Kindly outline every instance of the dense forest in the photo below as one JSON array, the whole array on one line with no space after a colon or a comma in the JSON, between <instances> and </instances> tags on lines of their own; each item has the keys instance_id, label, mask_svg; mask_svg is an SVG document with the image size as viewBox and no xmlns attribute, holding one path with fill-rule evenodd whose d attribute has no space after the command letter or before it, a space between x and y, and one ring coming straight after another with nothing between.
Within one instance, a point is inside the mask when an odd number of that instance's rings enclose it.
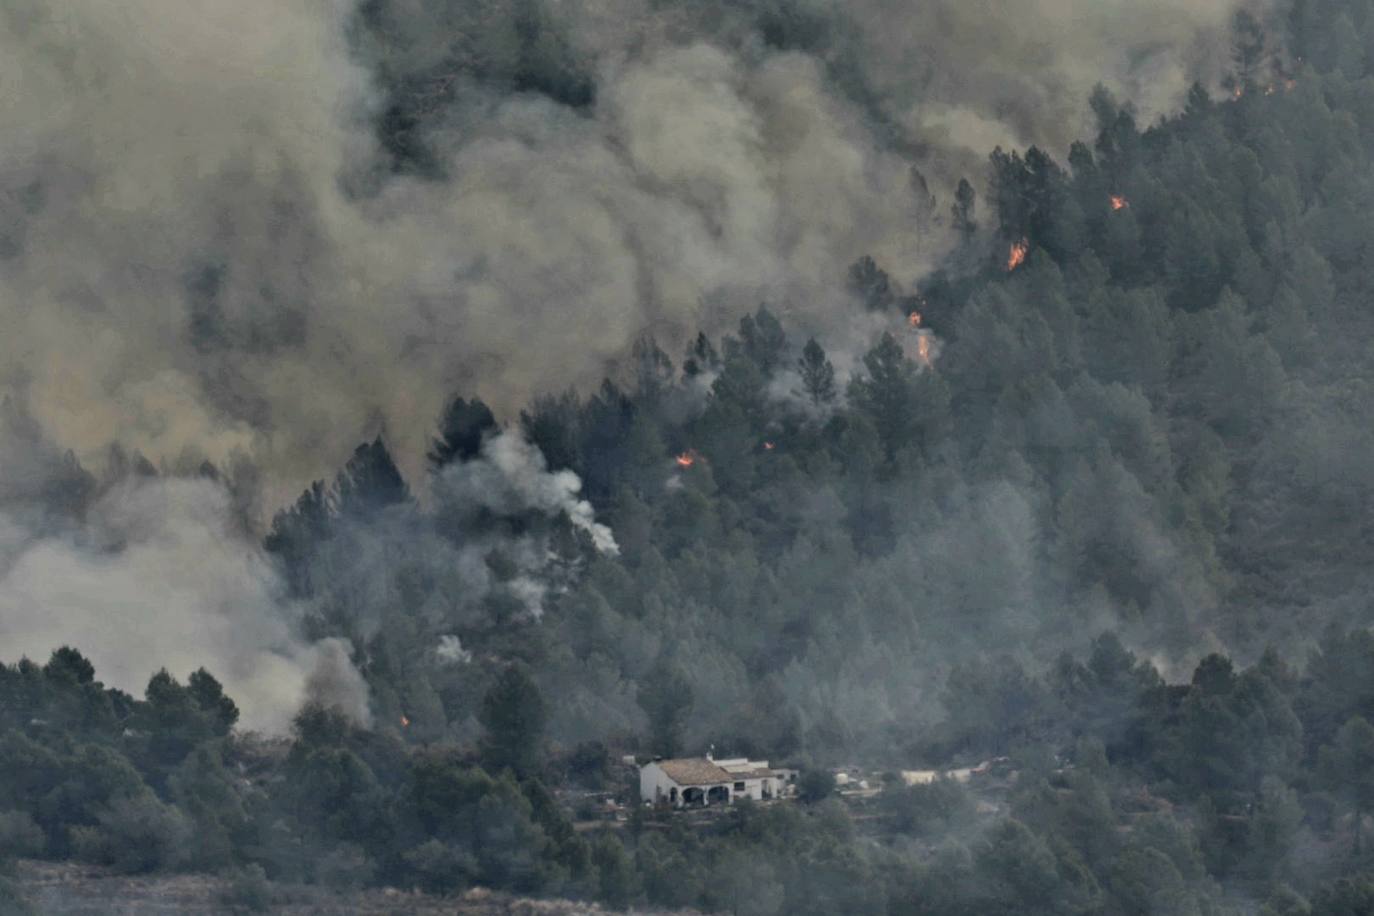
<instances>
[{"instance_id":1,"label":"dense forest","mask_svg":"<svg viewBox=\"0 0 1374 916\"><path fill-rule=\"evenodd\" d=\"M849 271L845 324L867 332L861 351L795 330L785 302L764 302L722 338L701 334L680 354L646 336L596 391L543 396L506 419L464 390L437 419L425 480L406 480L380 436L276 515L262 542L307 640L335 640L361 677L355 707L329 703L330 683L296 717L285 747L236 727L240 710L211 671L154 675L141 699L101 684L76 634L49 658L0 666L0 857L78 858L132 871L230 871L241 907L268 907L278 884L419 886L442 894L477 885L533 894L736 913L1374 913L1374 638L1370 606L1374 504L1374 322L1365 265L1374 245L1374 5L1360 0L1296 0L1277 34L1244 13L1235 18L1233 74L1220 94L1195 86L1182 112L1147 126L1105 89L1090 98L1098 132L1058 161L1040 148L992 152L987 169L930 206L956 239L938 270L905 280L905 266L860 258ZM575 831L555 788L606 789L611 756L698 754L710 747L802 765L807 791L798 805L744 806L705 831L638 809L623 830ZM819 774L851 762L888 770L963 764L1006 755L1019 777L995 817L958 784L887 788L873 830L859 822ZM99 479L69 459L47 477L43 512L76 520L110 487L136 488L167 472L137 457ZM416 99L401 87L377 126L401 169L432 170L414 133ZM594 103L578 73L517 71L514 80L576 108ZM0 911L26 911L17 889L0 882ZM228 479L212 464L189 473Z\"/></svg>"}]
</instances>

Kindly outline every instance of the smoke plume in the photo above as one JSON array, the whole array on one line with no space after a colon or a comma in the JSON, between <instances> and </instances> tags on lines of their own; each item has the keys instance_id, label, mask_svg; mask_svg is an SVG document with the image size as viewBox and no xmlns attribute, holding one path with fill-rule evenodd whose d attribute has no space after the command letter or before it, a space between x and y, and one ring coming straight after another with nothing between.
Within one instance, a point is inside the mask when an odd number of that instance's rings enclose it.
<instances>
[{"instance_id":1,"label":"smoke plume","mask_svg":"<svg viewBox=\"0 0 1374 916\"><path fill-rule=\"evenodd\" d=\"M295 634L292 606L283 600L277 575L255 544L232 527L231 497L220 484L209 480L130 478L117 484L90 506L85 523L60 530L36 530L0 511L0 642L10 663L24 654L42 663L60 645L74 645L90 658L104 683L141 696L150 676L163 666L179 679L204 666L220 679L243 710L242 727L281 732L306 698L337 707L363 722L367 719L366 689L338 639L308 645Z\"/></svg>"},{"instance_id":2,"label":"smoke plume","mask_svg":"<svg viewBox=\"0 0 1374 916\"><path fill-rule=\"evenodd\" d=\"M49 437L86 460L114 441L161 462L195 451L221 464L237 451L264 467L268 500L277 504L342 461L359 439L384 427L403 468L416 478L429 428L447 396L460 388L508 409L534 392L593 382L647 329L671 346L699 327L716 330L765 298L806 333L843 324L844 266L867 253L907 282L944 246L949 183L977 169L991 144L1045 143L1057 151L1084 126L1090 85L1101 79L1150 117L1175 105L1191 79L1218 77L1235 0L1076 3L1046 0L1019 7L951 0L913 5L881 0L682 4L627 0L449 3L403 0L369 4L365 14L346 0L15 1L0 10L0 212L0 389L23 401ZM934 211L911 177L918 165L941 201Z\"/></svg>"},{"instance_id":3,"label":"smoke plume","mask_svg":"<svg viewBox=\"0 0 1374 916\"><path fill-rule=\"evenodd\" d=\"M445 471L439 484L440 498L448 505L469 510L486 509L505 517L530 510L551 517L564 513L574 527L585 532L600 553L614 555L620 552L610 528L596 521L591 503L579 497L581 482L577 474L569 470L549 472L544 455L518 432L505 431L484 441L479 459L453 465Z\"/></svg>"}]
</instances>

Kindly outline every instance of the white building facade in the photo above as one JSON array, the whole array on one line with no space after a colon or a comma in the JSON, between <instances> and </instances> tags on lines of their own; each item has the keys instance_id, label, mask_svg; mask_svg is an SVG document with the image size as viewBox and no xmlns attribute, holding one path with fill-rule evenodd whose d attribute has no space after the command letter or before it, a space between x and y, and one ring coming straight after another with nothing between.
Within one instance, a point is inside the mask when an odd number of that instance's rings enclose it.
<instances>
[{"instance_id":1,"label":"white building facade","mask_svg":"<svg viewBox=\"0 0 1374 916\"><path fill-rule=\"evenodd\" d=\"M716 760L708 756L701 758L683 758L658 760L645 764L640 770L641 798L645 803L667 805L675 808L727 804L742 798L764 801L785 797L794 791L796 770L771 769L766 761L750 761L746 757Z\"/></svg>"}]
</instances>

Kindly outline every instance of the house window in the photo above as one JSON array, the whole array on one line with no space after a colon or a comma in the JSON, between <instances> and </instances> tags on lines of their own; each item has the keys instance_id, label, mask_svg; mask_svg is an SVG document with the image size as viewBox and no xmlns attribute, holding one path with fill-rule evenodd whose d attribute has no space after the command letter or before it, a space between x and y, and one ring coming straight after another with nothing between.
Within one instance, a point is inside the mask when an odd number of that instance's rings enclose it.
<instances>
[{"instance_id":1,"label":"house window","mask_svg":"<svg viewBox=\"0 0 1374 916\"><path fill-rule=\"evenodd\" d=\"M745 789L745 783L741 781L734 784L734 791L739 792L743 792Z\"/></svg>"}]
</instances>

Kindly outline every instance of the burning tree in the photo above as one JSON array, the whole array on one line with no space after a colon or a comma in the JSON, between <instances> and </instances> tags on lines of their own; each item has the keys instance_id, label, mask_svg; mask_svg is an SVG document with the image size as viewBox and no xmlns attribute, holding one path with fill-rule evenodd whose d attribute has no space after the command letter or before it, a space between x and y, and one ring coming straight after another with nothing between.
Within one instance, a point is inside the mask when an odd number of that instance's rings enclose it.
<instances>
[{"instance_id":1,"label":"burning tree","mask_svg":"<svg viewBox=\"0 0 1374 916\"><path fill-rule=\"evenodd\" d=\"M1006 268L1008 272L1014 271L1024 263L1029 253L1029 241L1023 238L1012 244L1009 253Z\"/></svg>"}]
</instances>

